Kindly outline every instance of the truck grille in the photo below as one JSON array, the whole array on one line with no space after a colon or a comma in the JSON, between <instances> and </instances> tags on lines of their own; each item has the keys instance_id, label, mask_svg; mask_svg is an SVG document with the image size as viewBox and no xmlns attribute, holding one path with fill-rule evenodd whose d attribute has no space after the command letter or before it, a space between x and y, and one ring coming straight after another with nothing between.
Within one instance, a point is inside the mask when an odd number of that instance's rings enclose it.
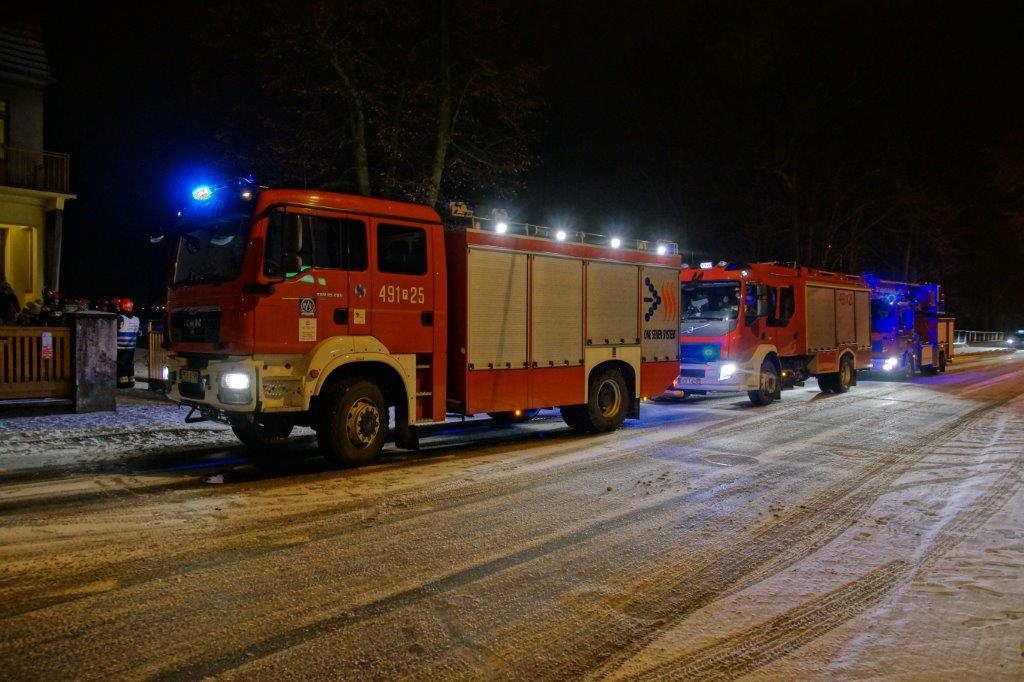
<instances>
[{"instance_id":1,"label":"truck grille","mask_svg":"<svg viewBox=\"0 0 1024 682\"><path fill-rule=\"evenodd\" d=\"M173 311L171 315L171 337L173 342L215 343L219 340L220 310L212 310L200 311L184 309Z\"/></svg>"},{"instance_id":2,"label":"truck grille","mask_svg":"<svg viewBox=\"0 0 1024 682\"><path fill-rule=\"evenodd\" d=\"M717 361L720 356L720 345L712 343L684 343L680 345L680 355L681 363L686 364L702 364Z\"/></svg>"}]
</instances>

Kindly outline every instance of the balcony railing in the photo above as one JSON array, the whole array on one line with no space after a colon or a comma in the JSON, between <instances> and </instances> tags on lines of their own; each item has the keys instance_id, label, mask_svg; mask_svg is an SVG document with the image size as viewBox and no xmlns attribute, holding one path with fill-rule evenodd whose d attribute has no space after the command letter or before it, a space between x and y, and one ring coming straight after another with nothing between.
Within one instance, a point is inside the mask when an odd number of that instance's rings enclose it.
<instances>
[{"instance_id":1,"label":"balcony railing","mask_svg":"<svg viewBox=\"0 0 1024 682\"><path fill-rule=\"evenodd\" d=\"M14 187L67 194L69 190L69 158L67 154L18 147L7 145L0 145L0 186Z\"/></svg>"}]
</instances>

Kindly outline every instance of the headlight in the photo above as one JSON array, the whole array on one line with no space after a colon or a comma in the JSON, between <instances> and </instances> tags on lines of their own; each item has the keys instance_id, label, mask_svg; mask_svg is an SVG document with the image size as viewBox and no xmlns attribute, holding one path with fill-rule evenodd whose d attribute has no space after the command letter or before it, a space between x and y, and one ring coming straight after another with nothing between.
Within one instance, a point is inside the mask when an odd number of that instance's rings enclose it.
<instances>
[{"instance_id":1,"label":"headlight","mask_svg":"<svg viewBox=\"0 0 1024 682\"><path fill-rule=\"evenodd\" d=\"M885 360L883 364L883 370L888 372L892 370L897 367L899 362L897 358L890 357Z\"/></svg>"},{"instance_id":2,"label":"headlight","mask_svg":"<svg viewBox=\"0 0 1024 682\"><path fill-rule=\"evenodd\" d=\"M727 381L733 377L737 370L737 367L735 363L727 363L720 366L719 381Z\"/></svg>"},{"instance_id":3,"label":"headlight","mask_svg":"<svg viewBox=\"0 0 1024 682\"><path fill-rule=\"evenodd\" d=\"M248 374L244 373L226 373L221 376L221 383L223 387L232 390L247 390L250 386L250 378Z\"/></svg>"}]
</instances>

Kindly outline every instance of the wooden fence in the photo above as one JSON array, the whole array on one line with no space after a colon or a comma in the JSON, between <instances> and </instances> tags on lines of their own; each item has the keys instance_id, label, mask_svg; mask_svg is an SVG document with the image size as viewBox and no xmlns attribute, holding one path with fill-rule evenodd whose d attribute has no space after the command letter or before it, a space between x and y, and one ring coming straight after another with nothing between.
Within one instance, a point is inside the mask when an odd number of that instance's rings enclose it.
<instances>
[{"instance_id":1,"label":"wooden fence","mask_svg":"<svg viewBox=\"0 0 1024 682\"><path fill-rule=\"evenodd\" d=\"M64 327L34 327L0 326L0 399L49 398L68 398L72 396L73 384L71 329Z\"/></svg>"}]
</instances>

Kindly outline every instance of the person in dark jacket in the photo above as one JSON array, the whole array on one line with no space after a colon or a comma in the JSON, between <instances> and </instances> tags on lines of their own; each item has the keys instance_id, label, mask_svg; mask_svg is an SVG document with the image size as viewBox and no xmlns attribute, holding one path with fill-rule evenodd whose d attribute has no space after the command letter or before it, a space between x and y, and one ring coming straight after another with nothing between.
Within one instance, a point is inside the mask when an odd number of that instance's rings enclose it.
<instances>
[{"instance_id":1,"label":"person in dark jacket","mask_svg":"<svg viewBox=\"0 0 1024 682\"><path fill-rule=\"evenodd\" d=\"M17 319L21 309L20 301L13 289L4 276L0 274L0 324L14 324Z\"/></svg>"}]
</instances>

